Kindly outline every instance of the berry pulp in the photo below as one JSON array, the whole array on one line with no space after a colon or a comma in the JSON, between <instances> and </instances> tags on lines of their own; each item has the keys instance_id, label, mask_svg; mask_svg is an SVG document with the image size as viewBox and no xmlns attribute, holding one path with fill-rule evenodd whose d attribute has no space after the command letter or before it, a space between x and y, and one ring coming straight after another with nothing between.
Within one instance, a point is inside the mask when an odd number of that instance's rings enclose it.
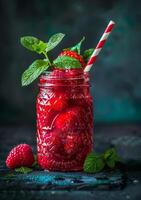
<instances>
[{"instance_id":1,"label":"berry pulp","mask_svg":"<svg viewBox=\"0 0 141 200\"><path fill-rule=\"evenodd\" d=\"M92 98L90 94L90 89L89 78L87 74L84 74L82 69L78 69L64 70L54 69L52 72L43 74L40 78L39 87L39 93L37 97L36 110L37 108L37 158L39 166L43 169L46 169L52 171L81 171L83 168L84 161L88 153L92 150L93 142L92 138L93 132L93 119L92 102Z\"/></svg>"}]
</instances>

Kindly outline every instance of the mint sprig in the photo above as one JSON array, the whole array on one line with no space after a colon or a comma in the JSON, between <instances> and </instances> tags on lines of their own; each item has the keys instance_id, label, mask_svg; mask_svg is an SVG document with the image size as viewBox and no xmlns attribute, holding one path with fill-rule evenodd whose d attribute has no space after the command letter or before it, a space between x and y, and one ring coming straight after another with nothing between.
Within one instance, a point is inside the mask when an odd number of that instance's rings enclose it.
<instances>
[{"instance_id":1,"label":"mint sprig","mask_svg":"<svg viewBox=\"0 0 141 200\"><path fill-rule=\"evenodd\" d=\"M33 51L39 54L43 54L45 57L45 59L43 59L35 60L29 67L22 75L22 86L26 86L33 82L39 75L50 67L52 66L52 64L49 59L47 53L56 47L61 41L64 37L66 35L62 33L58 33L56 34L55 34L50 38L48 42L44 42L37 38L32 36L29 36L21 37L20 41L22 45L23 46L28 49L28 50Z\"/></svg>"},{"instance_id":2,"label":"mint sprig","mask_svg":"<svg viewBox=\"0 0 141 200\"><path fill-rule=\"evenodd\" d=\"M24 36L26 37L21 37L20 41L22 45L26 48L31 51L34 51L40 54L44 52L47 46L47 43L45 43L37 38L32 36Z\"/></svg>"},{"instance_id":3,"label":"mint sprig","mask_svg":"<svg viewBox=\"0 0 141 200\"><path fill-rule=\"evenodd\" d=\"M60 43L63 38L64 38L65 34L60 33L56 33L58 34L54 34L49 40L47 44L46 51L47 52L48 52L53 49Z\"/></svg>"},{"instance_id":4,"label":"mint sprig","mask_svg":"<svg viewBox=\"0 0 141 200\"><path fill-rule=\"evenodd\" d=\"M91 152L86 158L86 159L84 163L84 171L90 173L95 173L100 171L104 168L105 164L101 155L94 152Z\"/></svg>"},{"instance_id":5,"label":"mint sprig","mask_svg":"<svg viewBox=\"0 0 141 200\"><path fill-rule=\"evenodd\" d=\"M48 60L43 60L39 59L41 60L35 60L29 67L22 75L22 86L26 86L33 82L41 73L49 68L49 64Z\"/></svg>"},{"instance_id":6,"label":"mint sprig","mask_svg":"<svg viewBox=\"0 0 141 200\"><path fill-rule=\"evenodd\" d=\"M118 155L115 149L113 148L111 148L107 150L102 154L98 154L94 152L89 153L86 158L84 164L84 166L83 167L85 172L90 173L94 173L102 171L105 167L108 167L112 169L116 167L116 163L121 161L121 159Z\"/></svg>"},{"instance_id":7,"label":"mint sprig","mask_svg":"<svg viewBox=\"0 0 141 200\"><path fill-rule=\"evenodd\" d=\"M58 56L53 62L53 66L54 64L56 68L62 68L62 70L65 66L65 69L76 68L80 68L81 66L80 62L76 59L68 56Z\"/></svg>"},{"instance_id":8,"label":"mint sprig","mask_svg":"<svg viewBox=\"0 0 141 200\"><path fill-rule=\"evenodd\" d=\"M83 38L80 40L81 41L74 46L67 49L69 49L73 51L76 51L79 55L81 52L81 46L83 42L85 39L84 35Z\"/></svg>"},{"instance_id":9,"label":"mint sprig","mask_svg":"<svg viewBox=\"0 0 141 200\"><path fill-rule=\"evenodd\" d=\"M50 37L48 41L45 42L35 37L31 36L29 36L21 37L20 41L22 46L23 46L29 50L35 52L44 56L44 58L37 60L34 61L25 71L22 75L22 86L26 86L33 82L37 77L41 75L41 73L45 71L50 67L54 67L62 69L70 69L79 68L82 66L81 65L78 59L76 59L70 56L58 56L55 60L51 62L48 56L48 52L49 52L55 48L62 40L64 38L65 34L61 33L57 33ZM81 52L81 46L83 42L85 39L85 37L83 37L75 46L68 48L69 50L77 52L79 55ZM93 52L94 49L87 49L89 50L85 50L82 57L83 57L84 61L87 62Z\"/></svg>"},{"instance_id":10,"label":"mint sprig","mask_svg":"<svg viewBox=\"0 0 141 200\"><path fill-rule=\"evenodd\" d=\"M19 167L21 168L17 168L16 167L15 172L25 174L29 173L33 171L34 170L28 167Z\"/></svg>"},{"instance_id":11,"label":"mint sprig","mask_svg":"<svg viewBox=\"0 0 141 200\"><path fill-rule=\"evenodd\" d=\"M115 167L116 163L116 162L120 162L121 160L121 159L118 155L115 149L113 148L106 150L103 156L104 156L104 159L108 167L113 168Z\"/></svg>"},{"instance_id":12,"label":"mint sprig","mask_svg":"<svg viewBox=\"0 0 141 200\"><path fill-rule=\"evenodd\" d=\"M31 51L35 51L35 52L40 54L43 53L43 54L48 52L56 47L61 41L65 35L66 34L60 33L56 33L58 34L55 34L50 38L48 42L44 42L37 38L32 36L27 36L21 37L20 41L22 45L23 46L29 50Z\"/></svg>"}]
</instances>

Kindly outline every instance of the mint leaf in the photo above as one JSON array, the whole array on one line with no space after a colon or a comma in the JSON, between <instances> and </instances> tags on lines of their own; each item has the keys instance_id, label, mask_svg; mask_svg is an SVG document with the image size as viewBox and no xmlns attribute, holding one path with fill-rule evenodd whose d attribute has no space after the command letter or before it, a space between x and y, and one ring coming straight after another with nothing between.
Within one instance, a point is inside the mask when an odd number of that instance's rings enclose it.
<instances>
[{"instance_id":1,"label":"mint leaf","mask_svg":"<svg viewBox=\"0 0 141 200\"><path fill-rule=\"evenodd\" d=\"M49 40L46 48L46 52L48 52L56 47L61 41L65 35L66 34L58 33L56 34L54 34Z\"/></svg>"},{"instance_id":2,"label":"mint leaf","mask_svg":"<svg viewBox=\"0 0 141 200\"><path fill-rule=\"evenodd\" d=\"M23 36L25 37L21 37L20 41L23 46L28 49L32 51L35 51L35 46L39 44L40 40L35 37L31 36Z\"/></svg>"},{"instance_id":3,"label":"mint leaf","mask_svg":"<svg viewBox=\"0 0 141 200\"><path fill-rule=\"evenodd\" d=\"M116 162L115 161L111 159L112 160L107 160L106 162L107 166L111 168L115 168Z\"/></svg>"},{"instance_id":4,"label":"mint leaf","mask_svg":"<svg viewBox=\"0 0 141 200\"><path fill-rule=\"evenodd\" d=\"M108 167L113 168L115 167L117 161L118 163L121 159L118 155L115 149L113 148L106 150L104 154L104 159L106 163L108 166Z\"/></svg>"},{"instance_id":5,"label":"mint leaf","mask_svg":"<svg viewBox=\"0 0 141 200\"><path fill-rule=\"evenodd\" d=\"M44 52L47 46L47 43L44 43L44 42L40 40L35 37L31 36L24 36L26 37L21 37L21 40L20 41L23 46L29 50L34 51L40 54Z\"/></svg>"},{"instance_id":6,"label":"mint leaf","mask_svg":"<svg viewBox=\"0 0 141 200\"><path fill-rule=\"evenodd\" d=\"M59 56L53 61L53 65L54 64L56 68L68 69L75 68L80 68L81 66L80 62L76 59L68 56Z\"/></svg>"},{"instance_id":7,"label":"mint leaf","mask_svg":"<svg viewBox=\"0 0 141 200\"><path fill-rule=\"evenodd\" d=\"M85 50L83 54L83 58L86 63L87 63L92 54L94 50L94 48L90 48L92 49Z\"/></svg>"},{"instance_id":8,"label":"mint leaf","mask_svg":"<svg viewBox=\"0 0 141 200\"><path fill-rule=\"evenodd\" d=\"M110 168L115 168L117 162L121 161L121 159L118 155L115 149L113 148L107 150L102 154L98 154L94 152L89 153L86 158L84 164L84 166L83 167L85 172L92 173L98 172L102 170L105 166L106 165Z\"/></svg>"},{"instance_id":9,"label":"mint leaf","mask_svg":"<svg viewBox=\"0 0 141 200\"><path fill-rule=\"evenodd\" d=\"M47 46L47 43L42 42L44 41L39 41L38 45L33 45L34 51L40 54L44 52Z\"/></svg>"},{"instance_id":10,"label":"mint leaf","mask_svg":"<svg viewBox=\"0 0 141 200\"><path fill-rule=\"evenodd\" d=\"M97 154L93 152L92 152L88 154L85 160L84 165L84 171L88 173L95 173L100 171L104 168L105 164L101 155Z\"/></svg>"},{"instance_id":11,"label":"mint leaf","mask_svg":"<svg viewBox=\"0 0 141 200\"><path fill-rule=\"evenodd\" d=\"M22 86L24 86L28 85L32 82L44 71L49 67L49 65L47 60L37 60L35 61L31 64L27 70L26 69L22 75Z\"/></svg>"},{"instance_id":12,"label":"mint leaf","mask_svg":"<svg viewBox=\"0 0 141 200\"><path fill-rule=\"evenodd\" d=\"M25 174L29 173L33 171L31 168L25 167L19 167L21 168L16 168L15 170L16 172Z\"/></svg>"},{"instance_id":13,"label":"mint leaf","mask_svg":"<svg viewBox=\"0 0 141 200\"><path fill-rule=\"evenodd\" d=\"M79 54L80 54L81 46L82 42L86 39L85 38L84 36L79 43L72 47L68 48L69 49L73 51L75 51Z\"/></svg>"}]
</instances>

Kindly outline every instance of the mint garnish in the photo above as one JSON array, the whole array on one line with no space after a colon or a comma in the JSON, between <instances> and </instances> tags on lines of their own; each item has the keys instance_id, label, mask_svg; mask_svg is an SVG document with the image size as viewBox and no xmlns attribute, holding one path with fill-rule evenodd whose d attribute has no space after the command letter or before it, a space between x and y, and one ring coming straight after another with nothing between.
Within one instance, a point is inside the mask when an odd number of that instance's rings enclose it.
<instances>
[{"instance_id":1,"label":"mint garnish","mask_svg":"<svg viewBox=\"0 0 141 200\"><path fill-rule=\"evenodd\" d=\"M41 73L47 69L48 69L49 65L49 64L48 60L35 60L29 67L22 75L22 86L24 86L28 85L36 79Z\"/></svg>"},{"instance_id":2,"label":"mint garnish","mask_svg":"<svg viewBox=\"0 0 141 200\"><path fill-rule=\"evenodd\" d=\"M31 36L24 36L26 37L21 37L21 40L20 41L22 45L26 48L31 51L34 51L40 54L43 53L47 46L47 43L44 43L44 42L40 40L35 37Z\"/></svg>"},{"instance_id":3,"label":"mint garnish","mask_svg":"<svg viewBox=\"0 0 141 200\"><path fill-rule=\"evenodd\" d=\"M56 33L58 34L55 34L50 38L48 42L44 42L35 37L29 36L21 37L20 43L26 48L31 51L33 51L39 54L43 54L45 57L45 59L35 60L29 67L22 75L22 86L24 86L28 85L36 79L41 73L49 68L52 64L49 59L47 53L56 47L61 41L65 35L61 33Z\"/></svg>"},{"instance_id":4,"label":"mint garnish","mask_svg":"<svg viewBox=\"0 0 141 200\"><path fill-rule=\"evenodd\" d=\"M46 52L48 52L53 49L60 43L63 38L64 38L65 34L59 33L55 34L49 39L49 40L47 44Z\"/></svg>"},{"instance_id":5,"label":"mint garnish","mask_svg":"<svg viewBox=\"0 0 141 200\"><path fill-rule=\"evenodd\" d=\"M69 49L73 51L75 51L79 54L80 54L81 46L82 42L86 39L85 38L84 36L79 43L72 47L68 48Z\"/></svg>"},{"instance_id":6,"label":"mint garnish","mask_svg":"<svg viewBox=\"0 0 141 200\"><path fill-rule=\"evenodd\" d=\"M42 41L35 37L31 36L29 36L21 37L21 40L20 41L23 46L29 50L34 51L40 54L43 53L43 54L46 53L56 47L61 41L65 35L66 34L58 33L56 34L55 34L49 39L48 43Z\"/></svg>"},{"instance_id":7,"label":"mint garnish","mask_svg":"<svg viewBox=\"0 0 141 200\"><path fill-rule=\"evenodd\" d=\"M105 166L102 156L93 152L89 153L91 154L88 154L84 163L84 171L88 173L95 173L101 171L104 167Z\"/></svg>"},{"instance_id":8,"label":"mint garnish","mask_svg":"<svg viewBox=\"0 0 141 200\"><path fill-rule=\"evenodd\" d=\"M83 58L86 63L87 63L92 54L94 50L94 48L90 48L92 49L85 50L83 54Z\"/></svg>"},{"instance_id":9,"label":"mint garnish","mask_svg":"<svg viewBox=\"0 0 141 200\"><path fill-rule=\"evenodd\" d=\"M118 155L115 149L114 148L110 148L112 149L107 149L109 150L105 151L104 155L104 159L108 167L113 168L115 167L116 163L117 162L121 161L121 159Z\"/></svg>"},{"instance_id":10,"label":"mint garnish","mask_svg":"<svg viewBox=\"0 0 141 200\"><path fill-rule=\"evenodd\" d=\"M89 153L86 158L84 164L84 166L83 167L85 172L90 173L94 173L99 172L105 168L103 167L107 167L106 166L113 169L114 168L116 167L116 163L121 161L121 159L118 155L115 149L113 148L107 150L102 154L98 154L94 152Z\"/></svg>"},{"instance_id":11,"label":"mint garnish","mask_svg":"<svg viewBox=\"0 0 141 200\"><path fill-rule=\"evenodd\" d=\"M22 86L24 86L28 85L34 81L37 77L41 75L41 73L45 71L50 67L54 67L62 69L69 69L80 68L81 66L81 62L80 64L79 59L77 59L72 56L58 56L54 61L50 61L48 56L48 52L49 52L53 49L61 42L65 35L66 34L61 33L57 33L50 37L48 41L46 42L43 41L35 37L31 36L29 36L21 37L20 41L22 45L23 46L29 50L43 55L44 57L43 59L35 60L29 67L22 75ZM69 49L67 50L78 52L76 53L80 54L81 46L83 42L85 39L85 37L84 37L80 40L81 41L74 46L66 49ZM85 51L84 52L83 57L85 62L87 62L92 53L94 49L89 49Z\"/></svg>"},{"instance_id":12,"label":"mint garnish","mask_svg":"<svg viewBox=\"0 0 141 200\"><path fill-rule=\"evenodd\" d=\"M15 171L16 172L20 173L25 174L29 173L33 171L34 170L28 167L19 167L21 168L16 168Z\"/></svg>"},{"instance_id":13,"label":"mint garnish","mask_svg":"<svg viewBox=\"0 0 141 200\"><path fill-rule=\"evenodd\" d=\"M62 68L63 70L63 68L67 69L74 68L80 68L81 66L80 62L76 59L68 56L59 56L53 61L53 65L54 64L56 68Z\"/></svg>"}]
</instances>

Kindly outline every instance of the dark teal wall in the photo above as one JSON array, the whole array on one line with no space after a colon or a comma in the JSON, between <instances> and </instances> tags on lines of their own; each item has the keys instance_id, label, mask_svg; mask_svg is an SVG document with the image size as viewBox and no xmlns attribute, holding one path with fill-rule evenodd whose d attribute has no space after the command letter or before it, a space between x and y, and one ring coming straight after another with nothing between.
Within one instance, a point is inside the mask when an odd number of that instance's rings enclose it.
<instances>
[{"instance_id":1,"label":"dark teal wall","mask_svg":"<svg viewBox=\"0 0 141 200\"><path fill-rule=\"evenodd\" d=\"M140 64L141 54L141 1L128 0L124 1L120 0L109 0L105 1L101 0L72 0L68 1L62 0L18 0L0 0L0 18L1 22L0 37L0 56L1 60L0 69L0 122L5 123L16 122L27 123L35 120L35 97L37 93L37 82L26 88L21 88L20 81L21 74L25 69L37 56L29 52L22 48L19 43L19 38L24 35L33 35L44 40L53 33L60 32L66 33L67 35L63 42L54 52L53 57L57 56L63 47L71 46L79 40L84 35L87 39L85 43L84 48L94 47L102 33L109 20L112 19L116 22L116 26L99 57L95 65L91 71L92 87L92 92L95 104L94 109L96 122L122 122L141 121L141 68Z\"/></svg>"}]
</instances>

